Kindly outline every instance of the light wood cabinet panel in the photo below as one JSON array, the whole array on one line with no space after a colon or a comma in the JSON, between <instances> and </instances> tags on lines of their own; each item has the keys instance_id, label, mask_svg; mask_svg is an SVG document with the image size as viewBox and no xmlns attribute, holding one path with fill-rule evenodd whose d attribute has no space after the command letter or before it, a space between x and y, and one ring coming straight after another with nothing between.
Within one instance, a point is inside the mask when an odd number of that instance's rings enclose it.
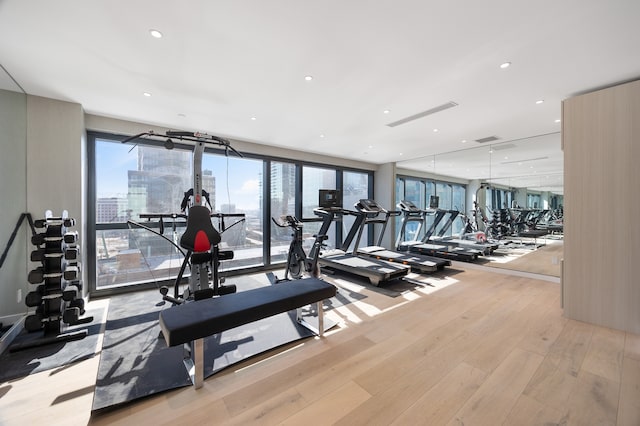
<instances>
[{"instance_id":1,"label":"light wood cabinet panel","mask_svg":"<svg viewBox=\"0 0 640 426\"><path fill-rule=\"evenodd\" d=\"M565 205L563 282L564 312L566 317L640 334L640 193L638 189L640 182L640 80L568 99L563 102L563 128Z\"/></svg>"}]
</instances>

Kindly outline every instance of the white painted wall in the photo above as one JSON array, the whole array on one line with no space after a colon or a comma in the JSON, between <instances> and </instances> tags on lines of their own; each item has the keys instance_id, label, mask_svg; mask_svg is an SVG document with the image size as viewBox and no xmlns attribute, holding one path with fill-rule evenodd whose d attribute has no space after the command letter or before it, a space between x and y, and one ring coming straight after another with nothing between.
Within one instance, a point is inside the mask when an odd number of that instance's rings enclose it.
<instances>
[{"instance_id":1,"label":"white painted wall","mask_svg":"<svg viewBox=\"0 0 640 426\"><path fill-rule=\"evenodd\" d=\"M22 213L26 211L26 122L26 96L22 93L4 90L0 90L0 201L0 251L0 255L4 252L14 228ZM28 239L31 233L25 220L19 231L0 271L0 323L6 326L15 322L27 311L24 302L24 296L28 290L26 252ZM19 290L22 294L21 299L16 298Z\"/></svg>"},{"instance_id":2,"label":"white painted wall","mask_svg":"<svg viewBox=\"0 0 640 426\"><path fill-rule=\"evenodd\" d=\"M81 105L73 103L27 95L27 209L35 219L43 217L45 210L52 210L54 215L60 215L63 210L68 210L69 216L75 218L77 225L73 230L78 230L80 237L82 264L86 263L86 253L82 246L86 229L84 218L85 208L83 202L85 197L84 186L84 145L85 137L83 111ZM86 268L82 268L86 292L87 286ZM30 269L38 265L31 263ZM26 252L30 252L30 246Z\"/></svg>"}]
</instances>

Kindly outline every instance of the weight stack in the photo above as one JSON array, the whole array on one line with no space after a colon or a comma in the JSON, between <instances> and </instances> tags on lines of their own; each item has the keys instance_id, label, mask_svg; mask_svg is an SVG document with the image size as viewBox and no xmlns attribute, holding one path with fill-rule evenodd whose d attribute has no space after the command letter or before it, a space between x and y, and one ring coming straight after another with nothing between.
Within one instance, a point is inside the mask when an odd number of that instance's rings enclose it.
<instances>
[{"instance_id":1,"label":"weight stack","mask_svg":"<svg viewBox=\"0 0 640 426\"><path fill-rule=\"evenodd\" d=\"M80 254L77 231L69 230L75 226L75 220L68 217L68 213L65 209L60 217L54 217L49 209L45 214L45 218L34 221L34 225L41 231L33 235L31 241L35 247L30 256L30 261L38 263L37 267L28 273L28 282L36 287L25 296L25 304L30 308L35 310L26 317L24 327L30 333L43 331L43 338L29 343L27 347L40 346L48 343L85 338L87 331L62 333L64 325L84 324L93 321L93 317L80 318L85 313L82 289ZM25 345L18 347L11 346L11 351L25 349Z\"/></svg>"}]
</instances>

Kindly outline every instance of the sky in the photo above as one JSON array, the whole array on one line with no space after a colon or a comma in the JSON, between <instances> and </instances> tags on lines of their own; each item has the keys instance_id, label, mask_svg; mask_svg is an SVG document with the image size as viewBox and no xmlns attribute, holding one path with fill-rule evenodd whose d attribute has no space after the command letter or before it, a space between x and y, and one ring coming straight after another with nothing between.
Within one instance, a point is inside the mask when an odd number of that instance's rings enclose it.
<instances>
[{"instance_id":1,"label":"sky","mask_svg":"<svg viewBox=\"0 0 640 426\"><path fill-rule=\"evenodd\" d=\"M262 161L229 156L205 154L202 166L204 170L212 170L216 180L216 203L218 208L224 204L234 204L238 210L258 210L260 197L260 181L262 170ZM128 190L128 170L137 170L138 148L131 145L102 141L98 140L96 147L96 168L97 198L110 197L126 197ZM184 172L191 177L191 169ZM227 187L227 175L231 179Z\"/></svg>"}]
</instances>

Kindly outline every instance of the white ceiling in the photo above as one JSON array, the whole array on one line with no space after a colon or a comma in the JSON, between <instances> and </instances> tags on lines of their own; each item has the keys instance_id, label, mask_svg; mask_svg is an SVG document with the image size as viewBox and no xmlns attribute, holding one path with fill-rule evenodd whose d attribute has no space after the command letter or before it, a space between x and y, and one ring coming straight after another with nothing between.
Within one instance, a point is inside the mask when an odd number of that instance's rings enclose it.
<instances>
[{"instance_id":1,"label":"white ceiling","mask_svg":"<svg viewBox=\"0 0 640 426\"><path fill-rule=\"evenodd\" d=\"M29 94L81 103L86 112L179 129L201 131L238 139L377 163L401 161L401 167L427 171L434 155L480 146L473 140L495 135L499 142L521 140L518 145L542 140L551 147L547 155L559 168L545 173L561 172L560 129L561 101L573 95L640 77L640 0L546 0L536 1L496 0L451 2L419 0L191 0L187 1L151 0L0 0L0 63ZM451 101L459 106L392 128L386 125ZM436 161L436 172L466 178L489 178L466 172L472 168L459 159L447 170ZM165 36L159 40L150 36L149 29L159 29ZM523 169L514 167L510 176L523 175ZM513 64L504 70L498 66L507 60ZM495 159L492 176L499 172Z\"/></svg>"}]
</instances>

